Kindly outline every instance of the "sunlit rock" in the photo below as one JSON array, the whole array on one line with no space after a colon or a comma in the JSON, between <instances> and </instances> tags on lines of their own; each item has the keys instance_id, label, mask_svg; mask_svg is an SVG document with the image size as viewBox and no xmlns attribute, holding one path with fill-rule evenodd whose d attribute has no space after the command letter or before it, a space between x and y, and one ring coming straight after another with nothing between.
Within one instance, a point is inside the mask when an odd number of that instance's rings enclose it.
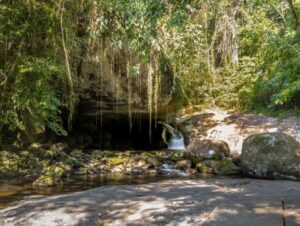
<instances>
[{"instance_id":1,"label":"sunlit rock","mask_svg":"<svg viewBox=\"0 0 300 226\"><path fill-rule=\"evenodd\" d=\"M260 134L254 135L248 137L244 142L242 151L241 158L242 167L244 174L255 177L259 178L282 179L300 179L300 144L292 137L286 134L282 133L264 133Z\"/></svg>"}]
</instances>

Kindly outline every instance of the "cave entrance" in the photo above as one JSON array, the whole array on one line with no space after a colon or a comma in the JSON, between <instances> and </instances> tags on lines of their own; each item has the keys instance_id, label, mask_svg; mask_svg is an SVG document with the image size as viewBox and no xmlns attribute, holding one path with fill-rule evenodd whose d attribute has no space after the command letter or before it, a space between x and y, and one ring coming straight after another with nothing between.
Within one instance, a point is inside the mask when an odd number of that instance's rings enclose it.
<instances>
[{"instance_id":1,"label":"cave entrance","mask_svg":"<svg viewBox=\"0 0 300 226\"><path fill-rule=\"evenodd\" d=\"M103 118L102 123L98 120L96 124L95 120L91 121L89 119L82 121L76 122L72 133L75 138L77 145L82 143L85 147L90 148L100 148L103 150L155 150L167 148L167 146L163 140L162 137L163 126L153 120L151 123L151 139L149 133L149 119L142 119L137 122L133 123L131 129L128 119L119 119L115 120Z\"/></svg>"}]
</instances>

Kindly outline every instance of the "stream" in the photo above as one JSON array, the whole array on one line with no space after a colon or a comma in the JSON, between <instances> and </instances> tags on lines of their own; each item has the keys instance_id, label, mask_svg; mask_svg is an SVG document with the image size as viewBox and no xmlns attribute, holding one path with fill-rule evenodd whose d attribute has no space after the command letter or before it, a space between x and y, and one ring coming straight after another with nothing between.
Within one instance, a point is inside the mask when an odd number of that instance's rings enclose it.
<instances>
[{"instance_id":1,"label":"stream","mask_svg":"<svg viewBox=\"0 0 300 226\"><path fill-rule=\"evenodd\" d=\"M136 176L122 175L100 176L90 177L92 176L74 176L69 178L65 178L63 182L57 186L49 188L38 189L32 187L32 180L0 180L0 209L15 205L19 202L25 199L30 196L51 195L65 194L70 193L87 190L98 187L106 185L125 185L144 184L154 182L177 179L203 179L219 178L221 179L230 177L225 177L213 175L206 175L188 176L183 173L178 172L177 175L170 174L171 169L166 169L166 173L154 176L142 176L134 175Z\"/></svg>"},{"instance_id":2,"label":"stream","mask_svg":"<svg viewBox=\"0 0 300 226\"><path fill-rule=\"evenodd\" d=\"M44 195L55 195L64 194L87 190L98 187L108 185L126 185L143 184L161 181L177 179L198 179L202 180L214 178L236 178L238 177L218 176L210 174L194 175L188 174L181 170L175 168L174 164L163 164L158 170L159 173L155 175L133 175L115 174L92 176L83 176L73 175L68 178L64 178L62 182L54 187L46 188L37 188L32 186L32 179L20 179L0 180L0 209L16 205L21 201L34 196L34 197ZM178 150L184 151L185 147L183 135L180 132L169 126L166 128L171 131L171 135L168 141L168 148L170 152Z\"/></svg>"}]
</instances>

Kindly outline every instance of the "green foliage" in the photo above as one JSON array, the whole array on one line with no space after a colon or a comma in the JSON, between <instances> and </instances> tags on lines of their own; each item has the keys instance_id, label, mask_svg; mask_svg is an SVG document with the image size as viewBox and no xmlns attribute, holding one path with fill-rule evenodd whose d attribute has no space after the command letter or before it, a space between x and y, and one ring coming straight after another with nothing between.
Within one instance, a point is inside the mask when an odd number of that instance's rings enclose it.
<instances>
[{"instance_id":1,"label":"green foliage","mask_svg":"<svg viewBox=\"0 0 300 226\"><path fill-rule=\"evenodd\" d=\"M62 104L60 99L51 83L56 79L56 81L61 81L62 69L48 59L40 58L33 58L35 59L28 58L16 62L16 71L15 69L16 77L10 95L6 95L6 104L1 111L1 119L3 123L8 125L11 130L19 129L25 131L30 130L35 133L34 129L44 131L44 127L45 125L52 129L59 134L65 135L65 131L62 127L59 115L61 104Z\"/></svg>"},{"instance_id":2,"label":"green foliage","mask_svg":"<svg viewBox=\"0 0 300 226\"><path fill-rule=\"evenodd\" d=\"M181 1L99 0L74 1L68 0L52 1L23 0L19 1L0 1L0 129L7 127L14 131L37 132L44 131L46 126L61 135L66 135L61 116L61 111L67 109L73 113L77 96L80 91L80 63L83 57L99 48L99 42L105 43L100 47L105 49L108 44L117 51L125 47L140 64L151 65L153 69L149 82L148 103L156 108L157 102L155 93L160 88L158 82L165 75L172 77L173 88L171 94L174 102L180 105L190 105L201 104L246 110L263 106L273 108L299 108L300 100L300 33L298 28L300 7L299 1L274 0L270 1L261 1L187 0ZM128 78L135 79L139 69L136 63L128 66Z\"/></svg>"},{"instance_id":3,"label":"green foliage","mask_svg":"<svg viewBox=\"0 0 300 226\"><path fill-rule=\"evenodd\" d=\"M269 51L267 52L265 57L267 62L272 62L273 66L272 70L262 79L261 84L257 84L261 90L258 94L263 97L263 100L272 107L279 106L283 106L294 107L299 106L300 84L300 51L299 32L294 31L287 32L283 37L277 37L270 41L268 48Z\"/></svg>"},{"instance_id":4,"label":"green foliage","mask_svg":"<svg viewBox=\"0 0 300 226\"><path fill-rule=\"evenodd\" d=\"M7 128L13 131L21 131L31 134L43 132L47 126L59 135L66 135L66 131L62 126L61 111L64 107L68 107L69 92L66 86L66 66L63 60L62 47L62 32L60 24L61 12L62 6L53 2L44 2L32 0L33 1L9 1L0 3L0 80L0 122L0 133L2 128ZM73 55L77 54L76 42L72 35L68 35L67 45L73 47L71 53ZM65 25L68 32L73 31L75 25L72 16L66 17ZM73 15L74 11L69 13Z\"/></svg>"}]
</instances>

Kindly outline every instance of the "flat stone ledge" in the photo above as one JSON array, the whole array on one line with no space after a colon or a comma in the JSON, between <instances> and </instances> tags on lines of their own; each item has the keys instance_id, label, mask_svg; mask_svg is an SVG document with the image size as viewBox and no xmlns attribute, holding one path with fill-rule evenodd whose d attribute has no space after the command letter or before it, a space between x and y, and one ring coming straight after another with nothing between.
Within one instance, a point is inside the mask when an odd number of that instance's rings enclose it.
<instances>
[{"instance_id":1,"label":"flat stone ledge","mask_svg":"<svg viewBox=\"0 0 300 226\"><path fill-rule=\"evenodd\" d=\"M280 226L285 225L289 226L300 225L300 182L245 179L221 179L189 180L183 179L181 180L171 180L140 185L104 186L90 190L57 196L30 196L16 206L0 210L0 225L81 225L179 225L230 226L235 225L252 226L256 225L265 226Z\"/></svg>"}]
</instances>

